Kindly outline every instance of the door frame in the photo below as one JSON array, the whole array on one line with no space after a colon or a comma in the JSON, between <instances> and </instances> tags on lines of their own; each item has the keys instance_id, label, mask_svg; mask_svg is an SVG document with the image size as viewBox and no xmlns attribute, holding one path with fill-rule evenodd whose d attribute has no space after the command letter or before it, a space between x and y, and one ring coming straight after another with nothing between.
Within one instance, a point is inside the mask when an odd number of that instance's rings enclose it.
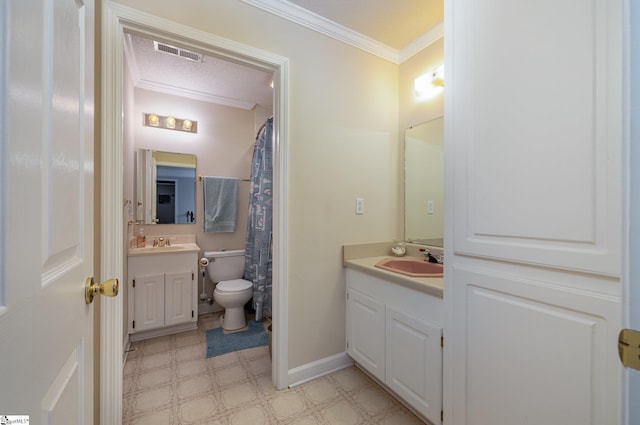
<instances>
[{"instance_id":1,"label":"door frame","mask_svg":"<svg viewBox=\"0 0 640 425\"><path fill-rule=\"evenodd\" d=\"M640 203L638 178L640 174L633 170L632 164L637 164L640 159L640 149L633 148L640 139L640 124L633 122L633 114L640 109L639 89L640 85L640 78L637 74L640 59L637 51L632 48L640 39L640 8L634 6L630 0L624 0L624 22L623 26L624 36L623 54L624 59L623 94L623 162L622 167L623 221L623 249L621 282L622 286L622 328L638 329L638 313L634 314L640 301L638 283L633 283L640 276L640 267L632 262L633 255L638 255L640 245L637 241L640 223L637 218L640 211ZM640 415L640 408L631 400L640 390L640 373L623 366L622 372L621 425L632 425Z\"/></svg>"},{"instance_id":2,"label":"door frame","mask_svg":"<svg viewBox=\"0 0 640 425\"><path fill-rule=\"evenodd\" d=\"M123 83L123 36L126 31L148 37L158 37L226 59L274 73L274 192L273 221L273 340L272 381L277 389L288 388L288 327L287 230L289 93L289 59L284 57L111 2L105 0L102 11L102 99L101 166L102 172L101 187L100 276L116 276L122 281L124 273L123 212L123 119L122 115ZM100 313L100 423L119 424L122 420L123 298L117 297L101 304Z\"/></svg>"}]
</instances>

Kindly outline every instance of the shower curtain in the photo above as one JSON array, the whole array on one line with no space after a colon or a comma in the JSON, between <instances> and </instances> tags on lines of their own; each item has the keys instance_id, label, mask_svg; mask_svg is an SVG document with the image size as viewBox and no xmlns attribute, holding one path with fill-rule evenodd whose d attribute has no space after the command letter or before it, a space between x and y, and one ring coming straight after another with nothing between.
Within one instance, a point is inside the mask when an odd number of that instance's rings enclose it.
<instances>
[{"instance_id":1,"label":"shower curtain","mask_svg":"<svg viewBox=\"0 0 640 425\"><path fill-rule=\"evenodd\" d=\"M245 259L244 279L248 280L253 282L253 306L255 310L255 321L261 321L263 316L271 317L272 310L272 196L273 176L272 161L273 117L270 117L257 135L251 167L249 202Z\"/></svg>"}]
</instances>

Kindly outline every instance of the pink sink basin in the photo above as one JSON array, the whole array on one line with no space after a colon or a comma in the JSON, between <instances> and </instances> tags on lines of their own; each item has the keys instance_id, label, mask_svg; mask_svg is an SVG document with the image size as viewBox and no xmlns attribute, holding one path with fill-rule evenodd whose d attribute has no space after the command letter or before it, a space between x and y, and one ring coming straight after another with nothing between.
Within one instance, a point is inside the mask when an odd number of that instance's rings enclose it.
<instances>
[{"instance_id":1,"label":"pink sink basin","mask_svg":"<svg viewBox=\"0 0 640 425\"><path fill-rule=\"evenodd\" d=\"M412 277L443 277L443 267L441 264L431 263L418 258L388 258L376 263L375 266L382 269Z\"/></svg>"}]
</instances>

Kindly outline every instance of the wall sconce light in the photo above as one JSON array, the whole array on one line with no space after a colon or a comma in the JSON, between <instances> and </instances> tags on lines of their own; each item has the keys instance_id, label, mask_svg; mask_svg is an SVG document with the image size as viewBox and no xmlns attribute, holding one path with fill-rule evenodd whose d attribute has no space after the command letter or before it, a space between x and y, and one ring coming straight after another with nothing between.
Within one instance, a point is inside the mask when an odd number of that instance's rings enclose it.
<instances>
[{"instance_id":1,"label":"wall sconce light","mask_svg":"<svg viewBox=\"0 0 640 425\"><path fill-rule=\"evenodd\" d=\"M420 100L427 100L432 98L439 94L443 90L444 84L444 65L442 65L437 68L415 79L414 84L415 95Z\"/></svg>"},{"instance_id":2,"label":"wall sconce light","mask_svg":"<svg viewBox=\"0 0 640 425\"><path fill-rule=\"evenodd\" d=\"M187 119L177 118L170 116L161 116L151 113L144 113L144 125L148 126L192 133L197 133L197 121Z\"/></svg>"}]
</instances>

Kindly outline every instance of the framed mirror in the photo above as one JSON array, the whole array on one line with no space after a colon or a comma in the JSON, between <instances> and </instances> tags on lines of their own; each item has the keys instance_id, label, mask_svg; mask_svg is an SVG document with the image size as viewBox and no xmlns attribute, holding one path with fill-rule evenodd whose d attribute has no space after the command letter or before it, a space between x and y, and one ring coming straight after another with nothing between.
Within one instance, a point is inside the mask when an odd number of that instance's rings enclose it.
<instances>
[{"instance_id":1,"label":"framed mirror","mask_svg":"<svg viewBox=\"0 0 640 425\"><path fill-rule=\"evenodd\" d=\"M440 117L425 123L411 127L405 131L405 240L408 242L443 247L444 221L444 118Z\"/></svg>"},{"instance_id":2,"label":"framed mirror","mask_svg":"<svg viewBox=\"0 0 640 425\"><path fill-rule=\"evenodd\" d=\"M140 222L146 224L195 224L196 164L196 155L155 151L144 149L138 149L136 163L137 168L136 197L137 202L136 219Z\"/></svg>"}]
</instances>

